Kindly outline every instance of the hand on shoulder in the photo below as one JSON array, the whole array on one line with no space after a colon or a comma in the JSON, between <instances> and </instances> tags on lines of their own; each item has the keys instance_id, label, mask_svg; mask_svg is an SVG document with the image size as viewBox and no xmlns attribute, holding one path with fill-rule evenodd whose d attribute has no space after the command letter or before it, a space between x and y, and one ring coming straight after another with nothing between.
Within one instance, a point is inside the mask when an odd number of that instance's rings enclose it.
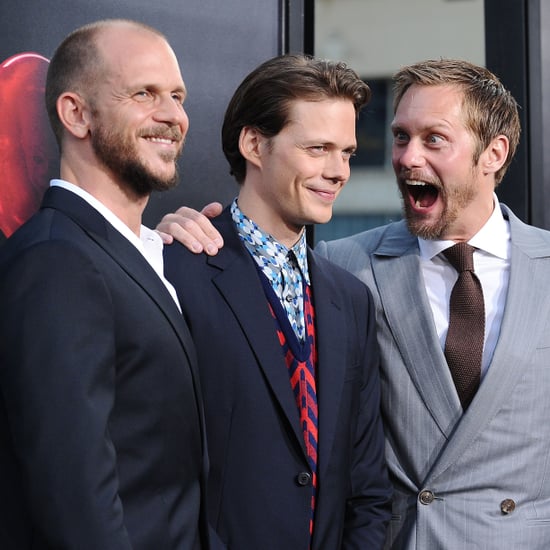
<instances>
[{"instance_id":1,"label":"hand on shoulder","mask_svg":"<svg viewBox=\"0 0 550 550\"><path fill-rule=\"evenodd\" d=\"M205 206L200 212L191 208L185 206L181 207L173 213L166 214L159 223L156 228L163 240L164 244L171 244L174 239L178 241L191 251L197 253L205 252L207 254L213 256L223 247L223 239L219 232L215 229L210 220L220 214L223 208L219 202L212 202Z\"/></svg>"}]
</instances>

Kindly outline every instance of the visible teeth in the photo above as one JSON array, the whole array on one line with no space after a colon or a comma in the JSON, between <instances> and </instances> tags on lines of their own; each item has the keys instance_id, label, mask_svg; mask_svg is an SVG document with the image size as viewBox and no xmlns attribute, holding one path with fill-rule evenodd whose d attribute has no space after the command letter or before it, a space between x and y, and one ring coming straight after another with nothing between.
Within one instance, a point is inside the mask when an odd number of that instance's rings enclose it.
<instances>
[{"instance_id":1,"label":"visible teeth","mask_svg":"<svg viewBox=\"0 0 550 550\"><path fill-rule=\"evenodd\" d=\"M424 186L428 185L424 182L415 180L407 180L407 185L414 186Z\"/></svg>"},{"instance_id":2,"label":"visible teeth","mask_svg":"<svg viewBox=\"0 0 550 550\"><path fill-rule=\"evenodd\" d=\"M165 138L156 137L152 137L147 139L153 142L167 144L171 144L172 142L172 140Z\"/></svg>"}]
</instances>

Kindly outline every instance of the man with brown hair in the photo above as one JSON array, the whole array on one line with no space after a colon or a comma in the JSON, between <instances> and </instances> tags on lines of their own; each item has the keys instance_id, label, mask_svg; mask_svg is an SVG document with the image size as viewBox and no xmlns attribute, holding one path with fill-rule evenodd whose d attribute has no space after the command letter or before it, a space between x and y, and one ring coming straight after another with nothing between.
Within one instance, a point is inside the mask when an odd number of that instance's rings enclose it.
<instances>
[{"instance_id":1,"label":"man with brown hair","mask_svg":"<svg viewBox=\"0 0 550 550\"><path fill-rule=\"evenodd\" d=\"M400 69L395 76L396 90L393 123L393 164L404 203L405 220L333 242L318 244L317 251L356 275L371 288L375 301L382 374L382 406L386 437L386 455L395 493L387 547L395 550L520 548L544 550L550 547L550 430L549 426L550 340L550 232L523 224L508 207L498 202L495 191L514 155L521 134L516 101L492 72L462 60L426 60ZM454 265L457 255L447 249L459 250L470 263L460 275ZM191 239L216 248L211 235L200 237L196 230ZM192 231L202 226L193 221L184 223ZM469 296L461 305L454 296ZM194 216L204 226L207 218ZM471 279L465 294L463 281Z\"/></svg>"},{"instance_id":2,"label":"man with brown hair","mask_svg":"<svg viewBox=\"0 0 550 550\"><path fill-rule=\"evenodd\" d=\"M214 222L227 243L217 256L195 255L177 243L165 249L166 275L175 287L197 348L204 399L211 471L208 494L210 520L223 543L234 549L299 550L381 549L385 540L391 492L384 463L383 436L379 410L378 358L372 300L366 287L352 276L316 255L305 243L305 224L327 222L332 214L332 206L349 177L349 160L356 147L355 124L357 114L370 97L370 89L346 65L290 55L269 60L250 73L237 89L227 109L222 130L222 144L231 169L240 186L238 197Z\"/></svg>"}]
</instances>

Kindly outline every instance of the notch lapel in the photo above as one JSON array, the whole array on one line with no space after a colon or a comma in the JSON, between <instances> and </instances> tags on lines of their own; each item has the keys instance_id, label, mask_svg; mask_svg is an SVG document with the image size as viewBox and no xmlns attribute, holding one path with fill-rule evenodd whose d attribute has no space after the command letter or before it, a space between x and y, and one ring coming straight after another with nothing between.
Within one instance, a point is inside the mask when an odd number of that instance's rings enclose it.
<instances>
[{"instance_id":1,"label":"notch lapel","mask_svg":"<svg viewBox=\"0 0 550 550\"><path fill-rule=\"evenodd\" d=\"M93 241L100 247L128 274L157 305L176 333L182 344L194 370L196 363L196 357L190 334L181 314L170 294L159 277L140 252L98 212L83 199L67 190L59 187L52 187L47 190L43 203L43 207L54 208L63 212L82 228ZM198 373L193 372L194 379Z\"/></svg>"},{"instance_id":2,"label":"notch lapel","mask_svg":"<svg viewBox=\"0 0 550 550\"><path fill-rule=\"evenodd\" d=\"M313 288L313 302L315 310L316 332L316 338L318 355L317 368L317 394L319 417L318 462L320 469L319 476L323 477L330 462L330 457L336 433L338 416L341 403L343 387L346 374L346 366L342 365L343 359L346 355L341 343L347 340L343 333L346 325L345 313L337 290L310 252L308 256L310 274Z\"/></svg>"},{"instance_id":3,"label":"notch lapel","mask_svg":"<svg viewBox=\"0 0 550 550\"><path fill-rule=\"evenodd\" d=\"M242 244L233 227L230 232L225 228L225 245L217 255L208 259L208 263L217 267L221 271L211 280L230 307L242 329L243 337L248 343L274 395L304 453L307 457L296 402L290 384L288 372L277 335L275 324L269 309L268 304L254 261Z\"/></svg>"}]
</instances>

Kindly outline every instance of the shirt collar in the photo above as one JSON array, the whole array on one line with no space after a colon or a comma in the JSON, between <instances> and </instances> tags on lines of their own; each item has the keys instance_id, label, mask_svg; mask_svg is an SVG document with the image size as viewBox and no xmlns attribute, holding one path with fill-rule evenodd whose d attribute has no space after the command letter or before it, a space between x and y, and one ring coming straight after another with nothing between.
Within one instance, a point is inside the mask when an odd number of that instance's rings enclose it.
<instances>
[{"instance_id":1,"label":"shirt collar","mask_svg":"<svg viewBox=\"0 0 550 550\"><path fill-rule=\"evenodd\" d=\"M70 191L82 198L96 210L117 230L135 246L142 251L149 251L154 250L154 254L158 254L158 250L162 251L162 240L157 233L143 225L140 228L140 238L119 218L101 202L92 195L80 187L61 179L53 179L50 183L50 187L60 187Z\"/></svg>"},{"instance_id":2,"label":"shirt collar","mask_svg":"<svg viewBox=\"0 0 550 550\"><path fill-rule=\"evenodd\" d=\"M484 225L468 242L474 247L487 253L502 259L507 259L509 255L509 249L510 233L509 224L503 217L496 194L493 194L494 200L494 208L490 217ZM449 240L428 240L418 237L421 258L425 260L430 260L447 248L455 243Z\"/></svg>"},{"instance_id":3,"label":"shirt collar","mask_svg":"<svg viewBox=\"0 0 550 550\"><path fill-rule=\"evenodd\" d=\"M289 250L294 252L298 265L307 285L310 285L307 257L307 247L305 231L303 231L298 241L290 249L276 240L273 236L265 232L251 219L244 214L238 207L237 199L235 199L231 205L231 212L232 218L236 226L238 234L248 251L262 268L268 264L273 268L283 269Z\"/></svg>"}]
</instances>

